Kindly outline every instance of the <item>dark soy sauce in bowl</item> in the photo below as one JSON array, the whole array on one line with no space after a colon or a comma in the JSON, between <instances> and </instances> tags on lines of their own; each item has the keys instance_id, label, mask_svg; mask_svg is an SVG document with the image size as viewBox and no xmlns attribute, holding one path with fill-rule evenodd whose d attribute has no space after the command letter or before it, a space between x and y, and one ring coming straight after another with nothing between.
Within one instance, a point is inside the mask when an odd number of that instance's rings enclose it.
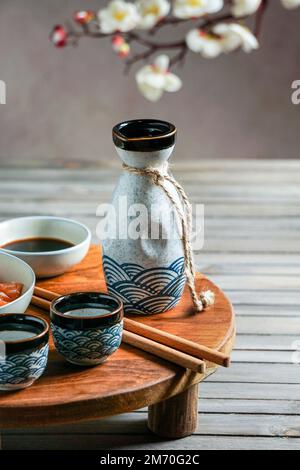
<instances>
[{"instance_id":1,"label":"dark soy sauce in bowl","mask_svg":"<svg viewBox=\"0 0 300 470\"><path fill-rule=\"evenodd\" d=\"M74 246L74 244L68 241L60 239L44 237L37 238L31 238L19 240L12 241L7 243L1 247L7 250L18 252L37 253L46 252L50 252L59 251L70 248Z\"/></svg>"}]
</instances>

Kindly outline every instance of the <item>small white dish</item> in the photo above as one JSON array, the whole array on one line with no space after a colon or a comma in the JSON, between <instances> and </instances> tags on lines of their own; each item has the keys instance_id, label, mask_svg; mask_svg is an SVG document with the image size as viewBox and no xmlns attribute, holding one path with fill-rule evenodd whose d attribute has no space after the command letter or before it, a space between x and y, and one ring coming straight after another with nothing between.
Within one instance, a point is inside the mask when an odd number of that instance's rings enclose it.
<instances>
[{"instance_id":1,"label":"small white dish","mask_svg":"<svg viewBox=\"0 0 300 470\"><path fill-rule=\"evenodd\" d=\"M23 291L21 296L17 299L3 306L0 306L0 315L5 313L24 313L30 304L33 294L35 283L35 275L31 267L19 258L3 252L0 252L0 282L15 282L24 284Z\"/></svg>"},{"instance_id":2,"label":"small white dish","mask_svg":"<svg viewBox=\"0 0 300 470\"><path fill-rule=\"evenodd\" d=\"M8 220L0 223L0 251L11 254L21 259L30 265L38 278L42 278L51 277L63 274L70 268L82 261L88 252L91 240L91 234L88 228L84 225L76 221L64 218L48 216L32 216ZM67 248L55 251L39 252L34 252L16 251L2 247L9 243L18 240L32 239L30 238L47 238L60 239L68 242L73 245Z\"/></svg>"}]
</instances>

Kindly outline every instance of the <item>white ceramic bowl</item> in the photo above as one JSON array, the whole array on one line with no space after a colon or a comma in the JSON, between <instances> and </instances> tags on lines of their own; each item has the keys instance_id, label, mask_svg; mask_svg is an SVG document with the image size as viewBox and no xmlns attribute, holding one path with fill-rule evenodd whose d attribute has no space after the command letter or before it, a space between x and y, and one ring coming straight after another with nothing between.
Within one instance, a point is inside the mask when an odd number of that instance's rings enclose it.
<instances>
[{"instance_id":1,"label":"white ceramic bowl","mask_svg":"<svg viewBox=\"0 0 300 470\"><path fill-rule=\"evenodd\" d=\"M37 277L42 278L56 276L62 274L77 263L81 262L88 252L91 240L91 234L88 228L82 224L72 220L58 217L44 216L33 216L8 220L0 223L0 247L10 242L30 238L39 238L37 237L61 239L72 243L74 246L62 250L46 252L35 252L31 253L19 251L8 250L4 248L0 248L0 252L2 251L13 255L23 260L31 266Z\"/></svg>"},{"instance_id":2,"label":"white ceramic bowl","mask_svg":"<svg viewBox=\"0 0 300 470\"><path fill-rule=\"evenodd\" d=\"M4 252L0 252L0 282L16 282L24 284L22 295L17 299L6 305L0 307L0 314L7 313L24 313L30 304L33 294L35 283L35 275L30 266L20 259Z\"/></svg>"}]
</instances>

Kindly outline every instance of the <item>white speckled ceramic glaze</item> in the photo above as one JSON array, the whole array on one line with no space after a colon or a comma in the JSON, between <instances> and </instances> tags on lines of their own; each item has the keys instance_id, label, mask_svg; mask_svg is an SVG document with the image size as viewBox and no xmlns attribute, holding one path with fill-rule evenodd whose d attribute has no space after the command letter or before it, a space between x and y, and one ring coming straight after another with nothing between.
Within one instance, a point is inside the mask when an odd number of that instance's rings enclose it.
<instances>
[{"instance_id":1,"label":"white speckled ceramic glaze","mask_svg":"<svg viewBox=\"0 0 300 470\"><path fill-rule=\"evenodd\" d=\"M167 217L159 220L160 233L164 233L164 237L156 239L147 238L129 239L115 239L108 236L103 242L103 267L109 291L120 298L124 304L125 313L146 314L160 313L170 309L179 302L185 284L184 261L183 249L179 234L174 238L174 231L178 230L175 223L170 225ZM114 192L112 202L117 214L121 197L127 197L128 208L133 204L144 204L147 208L150 219L156 222L159 218L155 212L155 207L159 207L165 214L169 214L172 209L172 205L162 188L155 185L146 177L124 171ZM116 147L117 152L124 163L136 168L154 167L163 172L174 148L173 144L170 148L159 150L143 152L126 150ZM176 191L171 183L167 183L169 190L181 205ZM125 222L123 217L116 222L118 226ZM126 221L127 227L123 227L126 231L131 220L129 216Z\"/></svg>"}]
</instances>

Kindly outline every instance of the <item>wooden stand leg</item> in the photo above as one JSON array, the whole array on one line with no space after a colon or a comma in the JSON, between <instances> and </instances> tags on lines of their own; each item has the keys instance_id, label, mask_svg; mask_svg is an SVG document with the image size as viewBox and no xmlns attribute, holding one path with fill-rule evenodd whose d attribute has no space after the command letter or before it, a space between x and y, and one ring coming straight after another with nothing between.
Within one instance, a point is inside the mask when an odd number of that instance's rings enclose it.
<instances>
[{"instance_id":1,"label":"wooden stand leg","mask_svg":"<svg viewBox=\"0 0 300 470\"><path fill-rule=\"evenodd\" d=\"M151 431L159 436L174 439L185 437L193 434L197 427L198 415L198 383L197 385L192 386L184 392L164 401L154 405L151 405L148 410L148 426Z\"/></svg>"}]
</instances>

